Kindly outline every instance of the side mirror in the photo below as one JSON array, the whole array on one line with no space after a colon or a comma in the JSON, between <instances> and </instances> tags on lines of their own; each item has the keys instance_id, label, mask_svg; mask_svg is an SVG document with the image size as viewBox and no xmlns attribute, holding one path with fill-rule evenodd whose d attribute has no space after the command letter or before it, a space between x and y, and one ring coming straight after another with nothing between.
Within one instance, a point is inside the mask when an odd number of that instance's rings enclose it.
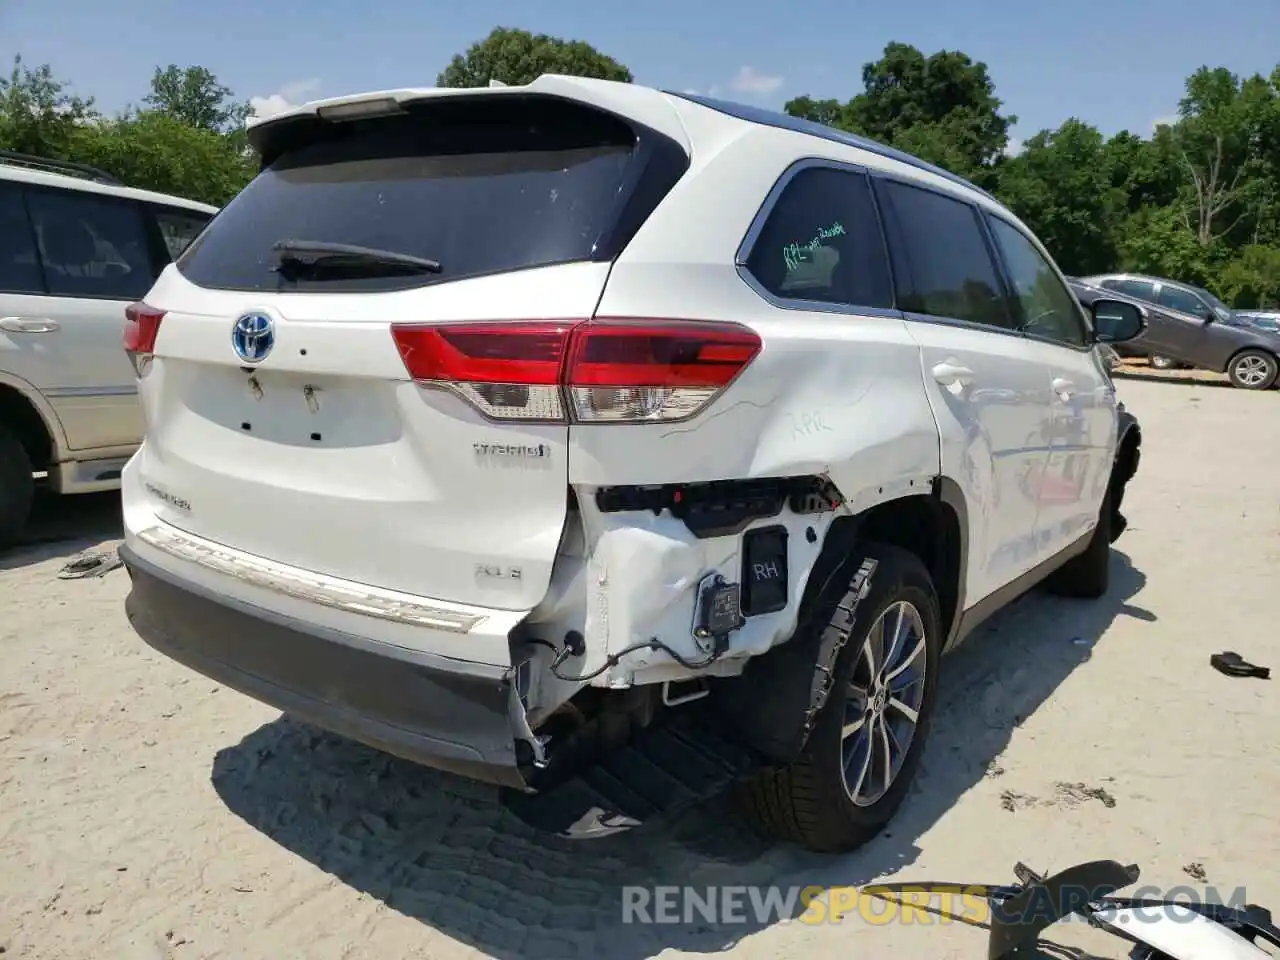
<instances>
[{"instance_id":1,"label":"side mirror","mask_svg":"<svg viewBox=\"0 0 1280 960\"><path fill-rule=\"evenodd\" d=\"M1099 299L1094 302L1091 308L1094 322L1095 337L1098 342L1111 343L1125 342L1134 339L1146 329L1147 323L1141 311L1134 305L1115 300Z\"/></svg>"}]
</instances>

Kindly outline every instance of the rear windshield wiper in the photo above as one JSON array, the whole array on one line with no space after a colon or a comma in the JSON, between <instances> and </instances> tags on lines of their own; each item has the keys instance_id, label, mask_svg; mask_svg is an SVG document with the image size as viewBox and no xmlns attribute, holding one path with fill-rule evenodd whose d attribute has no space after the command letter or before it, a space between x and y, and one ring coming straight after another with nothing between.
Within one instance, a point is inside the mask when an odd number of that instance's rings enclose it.
<instances>
[{"instance_id":1,"label":"rear windshield wiper","mask_svg":"<svg viewBox=\"0 0 1280 960\"><path fill-rule=\"evenodd\" d=\"M314 274L320 273L365 276L388 273L433 274L442 272L442 265L437 261L392 251L347 244L305 240L283 239L272 245L277 258L276 271L283 275Z\"/></svg>"}]
</instances>

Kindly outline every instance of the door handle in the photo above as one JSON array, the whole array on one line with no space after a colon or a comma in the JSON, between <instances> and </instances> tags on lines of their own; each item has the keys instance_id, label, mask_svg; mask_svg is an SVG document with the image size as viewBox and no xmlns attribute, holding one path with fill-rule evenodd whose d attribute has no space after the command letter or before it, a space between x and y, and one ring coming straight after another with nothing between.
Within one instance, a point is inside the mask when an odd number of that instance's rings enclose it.
<instances>
[{"instance_id":1,"label":"door handle","mask_svg":"<svg viewBox=\"0 0 1280 960\"><path fill-rule=\"evenodd\" d=\"M1057 378L1052 381L1052 390L1063 400L1069 400L1075 395L1076 387L1075 383L1069 380L1062 378Z\"/></svg>"},{"instance_id":2,"label":"door handle","mask_svg":"<svg viewBox=\"0 0 1280 960\"><path fill-rule=\"evenodd\" d=\"M14 333L44 333L56 331L59 327L58 322L45 318L11 317L2 317L0 321L0 329Z\"/></svg>"},{"instance_id":3,"label":"door handle","mask_svg":"<svg viewBox=\"0 0 1280 960\"><path fill-rule=\"evenodd\" d=\"M944 361L933 366L931 371L935 381L944 386L961 385L966 386L972 384L976 375L972 370L949 361Z\"/></svg>"}]
</instances>

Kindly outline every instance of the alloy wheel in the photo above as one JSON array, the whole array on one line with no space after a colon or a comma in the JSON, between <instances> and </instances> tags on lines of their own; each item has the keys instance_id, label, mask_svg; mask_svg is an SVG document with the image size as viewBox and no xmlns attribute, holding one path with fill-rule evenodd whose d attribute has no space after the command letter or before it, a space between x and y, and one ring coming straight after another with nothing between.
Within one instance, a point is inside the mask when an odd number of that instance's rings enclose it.
<instances>
[{"instance_id":1,"label":"alloy wheel","mask_svg":"<svg viewBox=\"0 0 1280 960\"><path fill-rule=\"evenodd\" d=\"M1235 378L1243 385L1252 388L1258 387L1267 380L1272 373L1271 367L1265 357L1254 354L1242 357L1236 362L1234 369Z\"/></svg>"},{"instance_id":2,"label":"alloy wheel","mask_svg":"<svg viewBox=\"0 0 1280 960\"><path fill-rule=\"evenodd\" d=\"M875 804L888 792L904 764L915 735L924 698L927 663L927 639L921 613L909 602L899 601L890 605L873 623L858 654L846 695L841 741L843 780L847 793L856 806L866 807Z\"/></svg>"}]
</instances>

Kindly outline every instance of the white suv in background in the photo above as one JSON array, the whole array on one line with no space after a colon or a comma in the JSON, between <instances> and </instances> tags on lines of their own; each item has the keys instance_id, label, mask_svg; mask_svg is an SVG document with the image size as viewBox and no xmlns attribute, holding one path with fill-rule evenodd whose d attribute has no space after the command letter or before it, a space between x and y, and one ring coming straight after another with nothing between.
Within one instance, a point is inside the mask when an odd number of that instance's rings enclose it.
<instances>
[{"instance_id":1,"label":"white suv in background","mask_svg":"<svg viewBox=\"0 0 1280 960\"><path fill-rule=\"evenodd\" d=\"M522 88L390 91L306 104L250 129L264 169L130 311L124 342L136 362L148 436L122 478L129 619L146 642L206 675L331 730L435 767L500 785L517 816L568 836L592 836L639 824L738 782L759 825L816 850L850 850L883 827L909 788L933 710L940 657L994 611L1041 580L1071 596L1103 595L1124 486L1137 468L1140 436L1093 347L1141 332L1137 307L1100 298L1085 312L1033 235L992 197L956 177L883 146L784 116L628 84L547 75Z\"/></svg>"},{"instance_id":2,"label":"white suv in background","mask_svg":"<svg viewBox=\"0 0 1280 960\"><path fill-rule=\"evenodd\" d=\"M217 208L180 198L127 188L94 168L0 151L0 548L15 538L27 518L34 490L33 474L46 473L52 490L69 495L118 487L121 469L141 441L144 425L136 394L136 375L120 346L120 328L125 307L146 293L161 271L203 228Z\"/></svg>"}]
</instances>

